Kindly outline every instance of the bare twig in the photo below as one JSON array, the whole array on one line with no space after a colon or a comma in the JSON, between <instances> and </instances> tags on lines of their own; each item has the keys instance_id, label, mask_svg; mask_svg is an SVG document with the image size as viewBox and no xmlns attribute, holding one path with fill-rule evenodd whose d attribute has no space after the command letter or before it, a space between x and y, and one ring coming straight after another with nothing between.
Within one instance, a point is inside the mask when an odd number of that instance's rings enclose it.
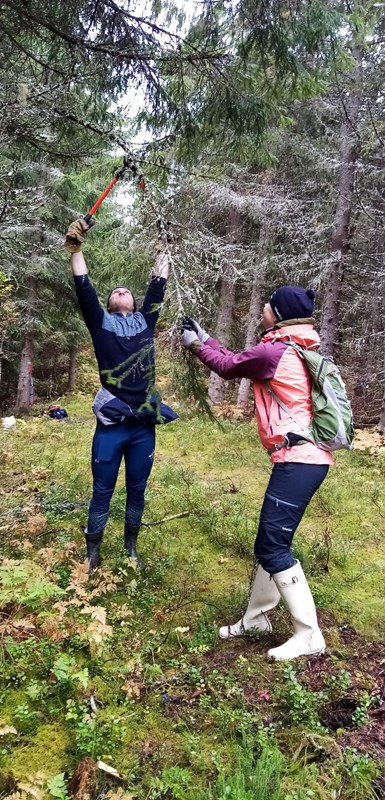
<instances>
[{"instance_id":1,"label":"bare twig","mask_svg":"<svg viewBox=\"0 0 385 800\"><path fill-rule=\"evenodd\" d=\"M187 512L182 512L177 514L171 515L165 517L160 520L147 523L142 523L143 528L144 527L150 527L158 525L163 523L169 521L180 518L184 518L189 517L191 513L195 513L191 511L185 511Z\"/></svg>"}]
</instances>

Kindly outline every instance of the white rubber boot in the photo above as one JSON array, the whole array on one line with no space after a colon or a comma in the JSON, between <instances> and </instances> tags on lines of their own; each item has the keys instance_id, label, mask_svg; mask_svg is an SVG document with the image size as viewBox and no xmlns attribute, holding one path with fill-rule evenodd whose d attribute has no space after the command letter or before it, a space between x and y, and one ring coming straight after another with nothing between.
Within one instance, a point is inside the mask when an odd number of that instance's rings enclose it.
<instances>
[{"instance_id":1,"label":"white rubber boot","mask_svg":"<svg viewBox=\"0 0 385 800\"><path fill-rule=\"evenodd\" d=\"M282 598L290 613L294 628L294 634L289 640L279 647L270 649L267 654L277 660L287 660L296 658L303 655L313 655L323 653L325 649L325 641L318 624L316 609L312 595L300 563L296 562L294 566L282 572L272 575L273 579Z\"/></svg>"},{"instance_id":2,"label":"white rubber boot","mask_svg":"<svg viewBox=\"0 0 385 800\"><path fill-rule=\"evenodd\" d=\"M241 635L248 631L271 632L272 627L266 613L276 607L280 599L280 593L270 575L259 564L257 569L251 590L248 606L243 616L238 622L233 625L224 626L219 629L219 636L223 639L227 639Z\"/></svg>"}]
</instances>

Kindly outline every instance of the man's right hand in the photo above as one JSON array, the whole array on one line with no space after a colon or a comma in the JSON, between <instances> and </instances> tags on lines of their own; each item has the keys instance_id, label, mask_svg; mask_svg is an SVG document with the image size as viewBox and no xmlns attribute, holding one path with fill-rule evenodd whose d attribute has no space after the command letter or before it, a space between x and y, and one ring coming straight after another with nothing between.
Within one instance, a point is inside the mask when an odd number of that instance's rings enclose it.
<instances>
[{"instance_id":1,"label":"man's right hand","mask_svg":"<svg viewBox=\"0 0 385 800\"><path fill-rule=\"evenodd\" d=\"M186 330L190 329L196 333L200 342L205 343L211 336L200 326L198 322L189 316L185 316L182 321L182 327Z\"/></svg>"},{"instance_id":2,"label":"man's right hand","mask_svg":"<svg viewBox=\"0 0 385 800\"><path fill-rule=\"evenodd\" d=\"M82 244L84 243L87 232L91 226L86 223L84 219L79 219L71 223L67 231L64 246L70 253L80 252Z\"/></svg>"}]
</instances>

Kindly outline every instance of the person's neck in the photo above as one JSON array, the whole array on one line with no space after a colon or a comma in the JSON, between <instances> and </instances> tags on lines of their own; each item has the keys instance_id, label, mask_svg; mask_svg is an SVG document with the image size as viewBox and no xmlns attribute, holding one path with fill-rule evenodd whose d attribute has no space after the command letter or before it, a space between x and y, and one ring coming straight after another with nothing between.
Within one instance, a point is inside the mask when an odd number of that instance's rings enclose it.
<instances>
[{"instance_id":1,"label":"person's neck","mask_svg":"<svg viewBox=\"0 0 385 800\"><path fill-rule=\"evenodd\" d=\"M288 326L292 326L304 324L312 324L314 327L315 320L312 316L307 318L298 318L287 320L280 321L275 324L274 329L279 329Z\"/></svg>"}]
</instances>

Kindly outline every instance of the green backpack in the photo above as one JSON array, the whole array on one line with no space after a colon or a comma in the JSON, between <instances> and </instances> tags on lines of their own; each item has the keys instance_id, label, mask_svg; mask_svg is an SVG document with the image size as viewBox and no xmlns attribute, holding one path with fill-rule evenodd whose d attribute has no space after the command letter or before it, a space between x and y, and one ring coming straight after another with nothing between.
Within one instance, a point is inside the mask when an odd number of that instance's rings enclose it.
<instances>
[{"instance_id":1,"label":"green backpack","mask_svg":"<svg viewBox=\"0 0 385 800\"><path fill-rule=\"evenodd\" d=\"M294 348L300 357L304 360L312 378L312 395L313 419L308 428L304 427L302 423L278 397L269 386L268 391L278 404L296 423L302 431L304 440L311 441L320 449L328 451L343 449L352 449L352 443L354 435L352 412L341 375L331 357L323 356L317 351L307 349L295 343L288 342L284 343Z\"/></svg>"}]
</instances>

